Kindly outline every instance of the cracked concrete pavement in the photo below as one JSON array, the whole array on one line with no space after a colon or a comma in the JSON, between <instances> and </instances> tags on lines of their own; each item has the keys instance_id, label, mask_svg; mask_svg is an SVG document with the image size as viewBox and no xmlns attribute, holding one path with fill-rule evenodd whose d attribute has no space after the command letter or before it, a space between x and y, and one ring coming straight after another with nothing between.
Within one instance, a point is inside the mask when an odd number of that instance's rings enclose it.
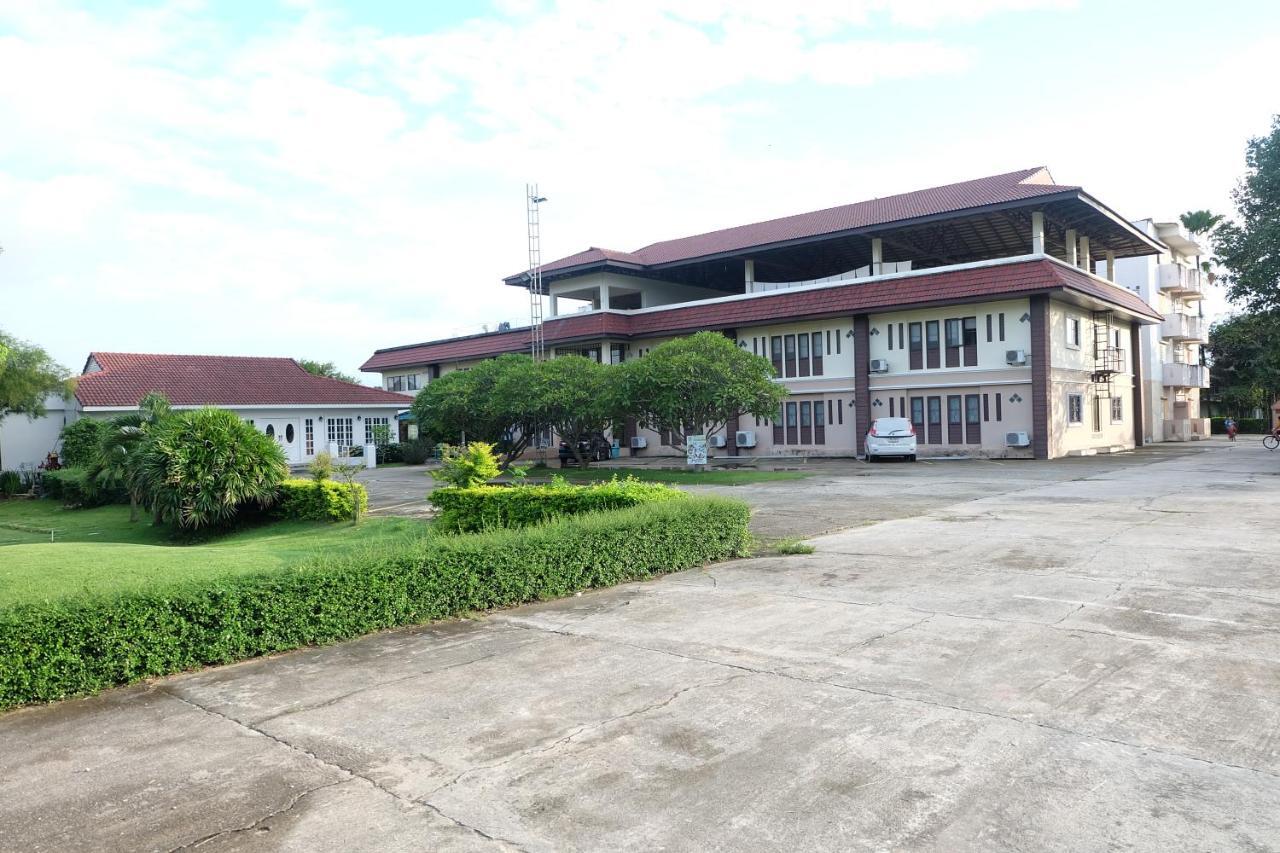
<instances>
[{"instance_id":1,"label":"cracked concrete pavement","mask_svg":"<svg viewBox=\"0 0 1280 853\"><path fill-rule=\"evenodd\" d=\"M764 535L815 535L812 555L748 559L462 621L386 632L349 643L199 672L0 717L0 850L946 850L1279 850L1280 835L1280 563L1275 553L1280 457L1252 443L1213 444L1042 464L830 465L812 479L724 489L755 504L754 524Z\"/></svg>"}]
</instances>

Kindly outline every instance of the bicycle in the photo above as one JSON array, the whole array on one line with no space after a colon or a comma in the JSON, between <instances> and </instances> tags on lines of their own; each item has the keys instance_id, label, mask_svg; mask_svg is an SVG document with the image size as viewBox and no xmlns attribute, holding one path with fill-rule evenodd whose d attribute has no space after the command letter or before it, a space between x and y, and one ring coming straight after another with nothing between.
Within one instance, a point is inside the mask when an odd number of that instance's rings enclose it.
<instances>
[{"instance_id":1,"label":"bicycle","mask_svg":"<svg viewBox=\"0 0 1280 853\"><path fill-rule=\"evenodd\" d=\"M1276 450L1280 445L1280 430L1276 430L1264 437L1262 441L1264 447L1270 450Z\"/></svg>"}]
</instances>

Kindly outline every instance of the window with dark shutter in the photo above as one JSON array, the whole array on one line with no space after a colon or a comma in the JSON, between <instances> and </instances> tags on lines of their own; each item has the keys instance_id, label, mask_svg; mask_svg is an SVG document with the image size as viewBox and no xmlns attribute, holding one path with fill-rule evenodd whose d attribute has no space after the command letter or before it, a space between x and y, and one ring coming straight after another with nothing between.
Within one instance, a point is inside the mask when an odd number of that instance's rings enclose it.
<instances>
[{"instance_id":1,"label":"window with dark shutter","mask_svg":"<svg viewBox=\"0 0 1280 853\"><path fill-rule=\"evenodd\" d=\"M779 377L783 377L783 353L782 340L781 336L773 336L770 338L771 348L771 357L772 365L776 375Z\"/></svg>"},{"instance_id":2,"label":"window with dark shutter","mask_svg":"<svg viewBox=\"0 0 1280 853\"><path fill-rule=\"evenodd\" d=\"M967 444L981 444L981 422L979 400L979 395L975 394L965 395L965 440Z\"/></svg>"},{"instance_id":3,"label":"window with dark shutter","mask_svg":"<svg viewBox=\"0 0 1280 853\"><path fill-rule=\"evenodd\" d=\"M990 344L993 340L993 315L989 313L985 315L986 335L986 341Z\"/></svg>"},{"instance_id":4,"label":"window with dark shutter","mask_svg":"<svg viewBox=\"0 0 1280 853\"><path fill-rule=\"evenodd\" d=\"M807 378L810 374L810 338L808 334L800 334L797 339L798 361L798 376Z\"/></svg>"},{"instance_id":5,"label":"window with dark shutter","mask_svg":"<svg viewBox=\"0 0 1280 853\"><path fill-rule=\"evenodd\" d=\"M918 370L923 369L923 351L922 324L917 322L909 324L909 332L910 336L909 345L909 368L913 370Z\"/></svg>"},{"instance_id":6,"label":"window with dark shutter","mask_svg":"<svg viewBox=\"0 0 1280 853\"><path fill-rule=\"evenodd\" d=\"M928 437L925 429L924 414L924 397L912 397L910 400L910 417L913 428L920 441L924 443L928 443Z\"/></svg>"},{"instance_id":7,"label":"window with dark shutter","mask_svg":"<svg viewBox=\"0 0 1280 853\"><path fill-rule=\"evenodd\" d=\"M939 321L929 321L925 323L926 333L927 368L934 369L941 367L940 346L940 326Z\"/></svg>"},{"instance_id":8,"label":"window with dark shutter","mask_svg":"<svg viewBox=\"0 0 1280 853\"><path fill-rule=\"evenodd\" d=\"M799 438L797 420L797 403L793 402L788 402L785 407L786 409L786 443L789 445L794 445L799 443Z\"/></svg>"},{"instance_id":9,"label":"window with dark shutter","mask_svg":"<svg viewBox=\"0 0 1280 853\"><path fill-rule=\"evenodd\" d=\"M977 317L964 317L962 323L963 347L963 366L976 366L978 362L978 353Z\"/></svg>"},{"instance_id":10,"label":"window with dark shutter","mask_svg":"<svg viewBox=\"0 0 1280 853\"><path fill-rule=\"evenodd\" d=\"M945 323L946 341L946 354L945 363L948 368L961 366L962 330L962 321L958 319L947 319Z\"/></svg>"},{"instance_id":11,"label":"window with dark shutter","mask_svg":"<svg viewBox=\"0 0 1280 853\"><path fill-rule=\"evenodd\" d=\"M963 399L961 395L948 395L947 400L948 430L948 444L963 444Z\"/></svg>"},{"instance_id":12,"label":"window with dark shutter","mask_svg":"<svg viewBox=\"0 0 1280 853\"><path fill-rule=\"evenodd\" d=\"M812 376L823 376L823 337L821 332L812 333Z\"/></svg>"},{"instance_id":13,"label":"window with dark shutter","mask_svg":"<svg viewBox=\"0 0 1280 853\"><path fill-rule=\"evenodd\" d=\"M795 335L786 335L784 338L784 355L785 377L790 378L797 376L796 341Z\"/></svg>"},{"instance_id":14,"label":"window with dark shutter","mask_svg":"<svg viewBox=\"0 0 1280 853\"><path fill-rule=\"evenodd\" d=\"M998 338L1001 342L1005 341L1005 313L998 313Z\"/></svg>"},{"instance_id":15,"label":"window with dark shutter","mask_svg":"<svg viewBox=\"0 0 1280 853\"><path fill-rule=\"evenodd\" d=\"M838 425L843 425L843 407L842 400L838 399L835 402Z\"/></svg>"},{"instance_id":16,"label":"window with dark shutter","mask_svg":"<svg viewBox=\"0 0 1280 853\"><path fill-rule=\"evenodd\" d=\"M813 406L814 428L814 444L819 445L825 444L825 437L826 415L823 410L826 408L824 401L814 401Z\"/></svg>"},{"instance_id":17,"label":"window with dark shutter","mask_svg":"<svg viewBox=\"0 0 1280 853\"><path fill-rule=\"evenodd\" d=\"M982 393L982 398L983 418L984 422L989 422L990 418L989 395L986 393Z\"/></svg>"},{"instance_id":18,"label":"window with dark shutter","mask_svg":"<svg viewBox=\"0 0 1280 853\"><path fill-rule=\"evenodd\" d=\"M995 393L995 403L996 421L998 422L1002 421L1002 393Z\"/></svg>"},{"instance_id":19,"label":"window with dark shutter","mask_svg":"<svg viewBox=\"0 0 1280 853\"><path fill-rule=\"evenodd\" d=\"M773 434L773 445L778 446L785 444L785 439L783 413L782 407L779 409L773 418L772 428Z\"/></svg>"},{"instance_id":20,"label":"window with dark shutter","mask_svg":"<svg viewBox=\"0 0 1280 853\"><path fill-rule=\"evenodd\" d=\"M800 443L808 445L813 443L813 433L812 404L808 401L804 401L799 404L800 424Z\"/></svg>"},{"instance_id":21,"label":"window with dark shutter","mask_svg":"<svg viewBox=\"0 0 1280 853\"><path fill-rule=\"evenodd\" d=\"M892 323L888 323L886 327L887 332L888 350L893 352L894 348L894 328Z\"/></svg>"},{"instance_id":22,"label":"window with dark shutter","mask_svg":"<svg viewBox=\"0 0 1280 853\"><path fill-rule=\"evenodd\" d=\"M889 399L889 417L896 417L895 410L895 398L891 397Z\"/></svg>"},{"instance_id":23,"label":"window with dark shutter","mask_svg":"<svg viewBox=\"0 0 1280 853\"><path fill-rule=\"evenodd\" d=\"M927 400L927 411L928 421L927 428L928 444L942 444L942 429L941 396L929 396Z\"/></svg>"}]
</instances>

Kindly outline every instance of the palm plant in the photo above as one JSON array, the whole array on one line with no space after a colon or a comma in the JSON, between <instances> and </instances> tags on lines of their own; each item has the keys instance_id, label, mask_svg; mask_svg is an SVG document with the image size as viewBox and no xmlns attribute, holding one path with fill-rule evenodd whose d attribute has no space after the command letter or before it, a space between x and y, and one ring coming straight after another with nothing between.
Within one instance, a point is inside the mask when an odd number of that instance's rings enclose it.
<instances>
[{"instance_id":1,"label":"palm plant","mask_svg":"<svg viewBox=\"0 0 1280 853\"><path fill-rule=\"evenodd\" d=\"M1181 224L1192 234L1208 236L1222 221L1224 217L1218 214L1214 214L1206 209L1184 212L1180 217Z\"/></svg>"},{"instance_id":2,"label":"palm plant","mask_svg":"<svg viewBox=\"0 0 1280 853\"><path fill-rule=\"evenodd\" d=\"M170 402L161 394L152 391L140 401L138 412L118 416L110 420L108 429L101 438L95 464L91 473L102 487L122 486L130 497L130 522L138 521L138 508L144 503L152 485L143 475L142 456L150 432L172 413Z\"/></svg>"}]
</instances>

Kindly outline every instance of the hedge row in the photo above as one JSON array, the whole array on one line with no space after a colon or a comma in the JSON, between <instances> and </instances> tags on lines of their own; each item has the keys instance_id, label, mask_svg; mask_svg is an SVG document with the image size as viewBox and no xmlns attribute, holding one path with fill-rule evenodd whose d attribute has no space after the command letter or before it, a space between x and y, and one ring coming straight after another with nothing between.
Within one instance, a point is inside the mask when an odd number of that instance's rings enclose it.
<instances>
[{"instance_id":1,"label":"hedge row","mask_svg":"<svg viewBox=\"0 0 1280 853\"><path fill-rule=\"evenodd\" d=\"M318 481L306 479L286 479L280 485L277 500L272 509L274 515L281 518L314 521L340 521L354 518L357 502L362 515L367 508L368 498L367 491L364 485L357 483L349 485L330 480Z\"/></svg>"},{"instance_id":2,"label":"hedge row","mask_svg":"<svg viewBox=\"0 0 1280 853\"><path fill-rule=\"evenodd\" d=\"M665 484L649 483L630 478L587 485L571 485L559 480L548 485L480 486L469 488L448 487L436 488L427 498L438 511L436 523L445 532L476 532L484 530L532 526L555 517L623 508L682 498L686 494Z\"/></svg>"},{"instance_id":3,"label":"hedge row","mask_svg":"<svg viewBox=\"0 0 1280 853\"><path fill-rule=\"evenodd\" d=\"M119 486L104 487L97 483L85 467L73 466L44 472L41 478L41 486L45 495L59 500L67 507L89 508L112 503L128 503L128 493Z\"/></svg>"},{"instance_id":4,"label":"hedge row","mask_svg":"<svg viewBox=\"0 0 1280 853\"><path fill-rule=\"evenodd\" d=\"M739 501L700 497L554 521L530 528L457 536L439 536L336 559L320 559L281 570L216 578L112 597L85 597L19 605L0 611L0 708L85 694L148 677L350 638L370 631L561 596L577 591L689 568L747 552L748 507Z\"/></svg>"}]
</instances>

